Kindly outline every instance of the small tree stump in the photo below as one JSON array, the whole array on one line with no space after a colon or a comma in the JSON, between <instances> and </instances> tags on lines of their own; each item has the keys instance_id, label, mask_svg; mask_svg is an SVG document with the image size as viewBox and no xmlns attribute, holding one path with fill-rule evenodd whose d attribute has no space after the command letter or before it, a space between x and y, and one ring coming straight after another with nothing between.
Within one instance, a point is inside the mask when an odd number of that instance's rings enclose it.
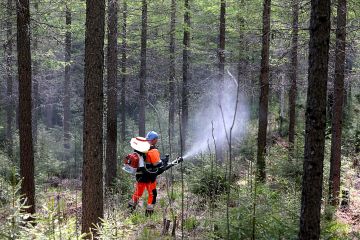
<instances>
[{"instance_id":1,"label":"small tree stump","mask_svg":"<svg viewBox=\"0 0 360 240\"><path fill-rule=\"evenodd\" d=\"M174 221L172 231L171 236L175 237L176 233L177 219L176 215L174 218Z\"/></svg>"},{"instance_id":2,"label":"small tree stump","mask_svg":"<svg viewBox=\"0 0 360 240\"><path fill-rule=\"evenodd\" d=\"M169 230L170 224L171 221L165 218L164 218L163 222L163 226L162 235L167 235Z\"/></svg>"}]
</instances>

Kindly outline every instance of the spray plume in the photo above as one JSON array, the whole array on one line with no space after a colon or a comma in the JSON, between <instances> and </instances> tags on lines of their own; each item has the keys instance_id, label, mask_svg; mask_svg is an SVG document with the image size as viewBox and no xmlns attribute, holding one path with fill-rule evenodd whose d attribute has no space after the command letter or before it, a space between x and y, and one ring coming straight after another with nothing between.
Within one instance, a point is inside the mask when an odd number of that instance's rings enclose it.
<instances>
[{"instance_id":1,"label":"spray plume","mask_svg":"<svg viewBox=\"0 0 360 240\"><path fill-rule=\"evenodd\" d=\"M235 140L243 137L246 131L249 115L245 97L243 96L241 86L239 89L239 94L237 95L237 82L230 78L225 78L222 89L219 89L219 81L213 81L207 88L207 90L200 99L199 104L193 111L192 117L189 121L189 139L190 143L188 148L183 157L185 159L190 158L202 152L206 152L210 149L212 152L214 148L213 140L215 140L217 146L226 144L226 135L225 128L229 135L230 128L234 118L236 102L237 97L238 97L237 111L234 126L232 131L232 135ZM222 90L221 99L218 98L219 94Z\"/></svg>"}]
</instances>

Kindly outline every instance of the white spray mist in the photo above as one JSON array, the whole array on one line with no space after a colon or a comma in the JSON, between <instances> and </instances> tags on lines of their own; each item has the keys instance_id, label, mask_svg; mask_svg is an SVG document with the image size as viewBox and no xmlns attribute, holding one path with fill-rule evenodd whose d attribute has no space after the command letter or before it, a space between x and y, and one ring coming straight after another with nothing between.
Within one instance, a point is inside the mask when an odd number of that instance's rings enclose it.
<instances>
[{"instance_id":1,"label":"white spray mist","mask_svg":"<svg viewBox=\"0 0 360 240\"><path fill-rule=\"evenodd\" d=\"M237 86L236 82L229 78L225 78L223 88L219 90L219 81L212 81L212 83L207 86L207 90L204 94L199 102L199 105L192 109L189 121L189 135L190 143L188 144L188 148L183 157L185 159L190 158L202 152L207 152L210 146L212 152L214 149L213 139L215 139L217 145L224 144L226 143L226 136L225 127L228 134L234 118L237 94ZM243 91L240 86L239 91L236 117L232 132L232 136L236 139L242 138L245 135L249 117L249 113L246 99L241 92ZM219 91L222 91L222 99L218 99Z\"/></svg>"}]
</instances>

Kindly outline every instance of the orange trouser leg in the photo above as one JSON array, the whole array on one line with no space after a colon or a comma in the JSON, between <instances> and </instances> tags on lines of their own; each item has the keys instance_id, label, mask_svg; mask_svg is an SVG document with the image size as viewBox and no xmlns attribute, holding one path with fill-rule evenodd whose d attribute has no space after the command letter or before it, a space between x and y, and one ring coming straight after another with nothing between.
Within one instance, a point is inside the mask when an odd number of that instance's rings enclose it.
<instances>
[{"instance_id":1,"label":"orange trouser leg","mask_svg":"<svg viewBox=\"0 0 360 240\"><path fill-rule=\"evenodd\" d=\"M156 181L155 181L151 183L147 183L146 188L148 192L148 205L153 204L157 203L156 202L157 193L156 186Z\"/></svg>"},{"instance_id":2,"label":"orange trouser leg","mask_svg":"<svg viewBox=\"0 0 360 240\"><path fill-rule=\"evenodd\" d=\"M136 203L137 203L139 199L142 195L146 187L147 183L137 182L136 185L135 191L132 197L133 202Z\"/></svg>"}]
</instances>

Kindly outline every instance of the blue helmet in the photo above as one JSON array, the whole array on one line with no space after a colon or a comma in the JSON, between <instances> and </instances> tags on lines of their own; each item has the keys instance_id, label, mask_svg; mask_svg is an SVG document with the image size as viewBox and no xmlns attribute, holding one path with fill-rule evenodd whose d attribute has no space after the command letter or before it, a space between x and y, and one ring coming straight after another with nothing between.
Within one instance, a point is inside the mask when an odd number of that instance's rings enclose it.
<instances>
[{"instance_id":1,"label":"blue helmet","mask_svg":"<svg viewBox=\"0 0 360 240\"><path fill-rule=\"evenodd\" d=\"M158 134L154 131L149 131L151 132L148 132L146 136L146 140L151 141L158 138Z\"/></svg>"}]
</instances>

